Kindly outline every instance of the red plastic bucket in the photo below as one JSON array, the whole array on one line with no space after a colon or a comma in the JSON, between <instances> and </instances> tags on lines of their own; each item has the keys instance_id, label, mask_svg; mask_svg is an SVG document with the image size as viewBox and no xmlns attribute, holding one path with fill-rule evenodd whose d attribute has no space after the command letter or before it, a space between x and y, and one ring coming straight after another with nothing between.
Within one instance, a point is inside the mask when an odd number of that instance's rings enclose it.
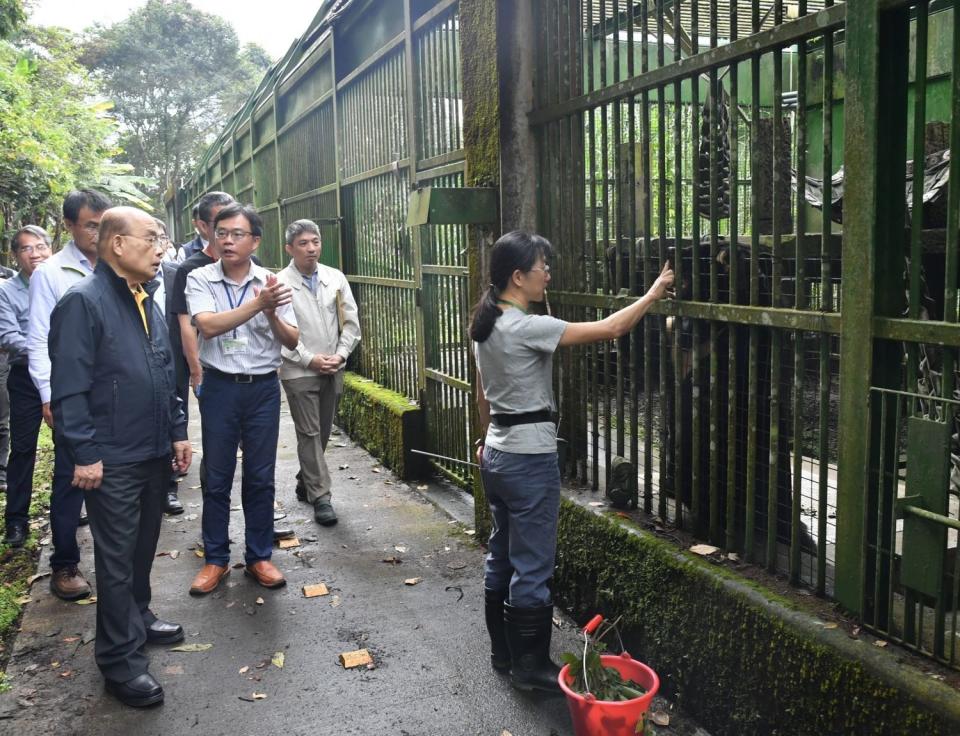
<instances>
[{"instance_id":1,"label":"red plastic bucket","mask_svg":"<svg viewBox=\"0 0 960 736\"><path fill-rule=\"evenodd\" d=\"M620 655L601 655L602 666L615 668L625 680L632 680L646 690L642 697L618 702L596 700L592 694L582 695L573 691L570 687L573 679L566 664L559 673L559 685L566 696L576 736L635 736L637 724L647 710L659 687L659 679L655 671L646 665L631 658L629 654L625 652Z\"/></svg>"}]
</instances>

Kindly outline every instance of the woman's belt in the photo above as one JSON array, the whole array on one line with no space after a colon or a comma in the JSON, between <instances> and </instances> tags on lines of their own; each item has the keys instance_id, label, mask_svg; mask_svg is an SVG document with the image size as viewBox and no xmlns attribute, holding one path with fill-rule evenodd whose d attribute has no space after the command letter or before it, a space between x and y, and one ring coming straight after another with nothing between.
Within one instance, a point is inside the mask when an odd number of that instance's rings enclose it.
<instances>
[{"instance_id":1,"label":"woman's belt","mask_svg":"<svg viewBox=\"0 0 960 736\"><path fill-rule=\"evenodd\" d=\"M502 427L508 427L526 424L545 423L554 421L553 414L550 410L545 409L538 411L521 413L503 414L491 414L491 421L495 424Z\"/></svg>"}]
</instances>

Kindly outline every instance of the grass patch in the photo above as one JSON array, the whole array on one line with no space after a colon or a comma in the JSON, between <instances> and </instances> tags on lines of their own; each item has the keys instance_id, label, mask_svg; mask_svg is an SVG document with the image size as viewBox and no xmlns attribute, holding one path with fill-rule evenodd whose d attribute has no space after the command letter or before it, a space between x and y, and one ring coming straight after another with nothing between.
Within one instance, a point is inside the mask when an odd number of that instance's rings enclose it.
<instances>
[{"instance_id":1,"label":"grass patch","mask_svg":"<svg viewBox=\"0 0 960 736\"><path fill-rule=\"evenodd\" d=\"M40 556L39 533L46 534L49 527L48 519L53 469L53 444L51 430L43 424L39 437L37 459L34 474L34 487L30 510L30 522L31 530L26 545L20 549L11 549L0 542L0 691L10 686L4 674L22 611L22 604L18 602L29 593L28 581L36 571ZM6 496L0 495L0 513L5 512Z\"/></svg>"}]
</instances>

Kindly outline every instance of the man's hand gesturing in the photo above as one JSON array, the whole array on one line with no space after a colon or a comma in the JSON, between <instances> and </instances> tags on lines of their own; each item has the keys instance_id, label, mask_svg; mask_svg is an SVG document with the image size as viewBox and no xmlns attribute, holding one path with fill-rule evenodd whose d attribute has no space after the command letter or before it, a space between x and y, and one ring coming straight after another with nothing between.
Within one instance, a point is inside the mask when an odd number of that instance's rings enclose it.
<instances>
[{"instance_id":1,"label":"man's hand gesturing","mask_svg":"<svg viewBox=\"0 0 960 736\"><path fill-rule=\"evenodd\" d=\"M281 283L274 274L268 274L265 288L256 290L256 297L261 310L269 317L274 316L277 308L292 303L292 290L287 286Z\"/></svg>"}]
</instances>

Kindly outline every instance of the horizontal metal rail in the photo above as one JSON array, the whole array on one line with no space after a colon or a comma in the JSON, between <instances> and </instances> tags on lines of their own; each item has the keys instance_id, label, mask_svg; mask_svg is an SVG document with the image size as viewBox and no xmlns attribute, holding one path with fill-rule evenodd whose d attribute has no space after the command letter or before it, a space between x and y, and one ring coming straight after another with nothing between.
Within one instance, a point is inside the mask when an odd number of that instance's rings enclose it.
<instances>
[{"instance_id":1,"label":"horizontal metal rail","mask_svg":"<svg viewBox=\"0 0 960 736\"><path fill-rule=\"evenodd\" d=\"M529 116L530 125L539 126L627 97L636 95L708 72L719 67L736 63L757 55L759 50L767 52L844 27L847 4L843 3L755 34L724 46L720 46L609 86L601 90L577 97L565 102L551 105L532 111Z\"/></svg>"}]
</instances>

